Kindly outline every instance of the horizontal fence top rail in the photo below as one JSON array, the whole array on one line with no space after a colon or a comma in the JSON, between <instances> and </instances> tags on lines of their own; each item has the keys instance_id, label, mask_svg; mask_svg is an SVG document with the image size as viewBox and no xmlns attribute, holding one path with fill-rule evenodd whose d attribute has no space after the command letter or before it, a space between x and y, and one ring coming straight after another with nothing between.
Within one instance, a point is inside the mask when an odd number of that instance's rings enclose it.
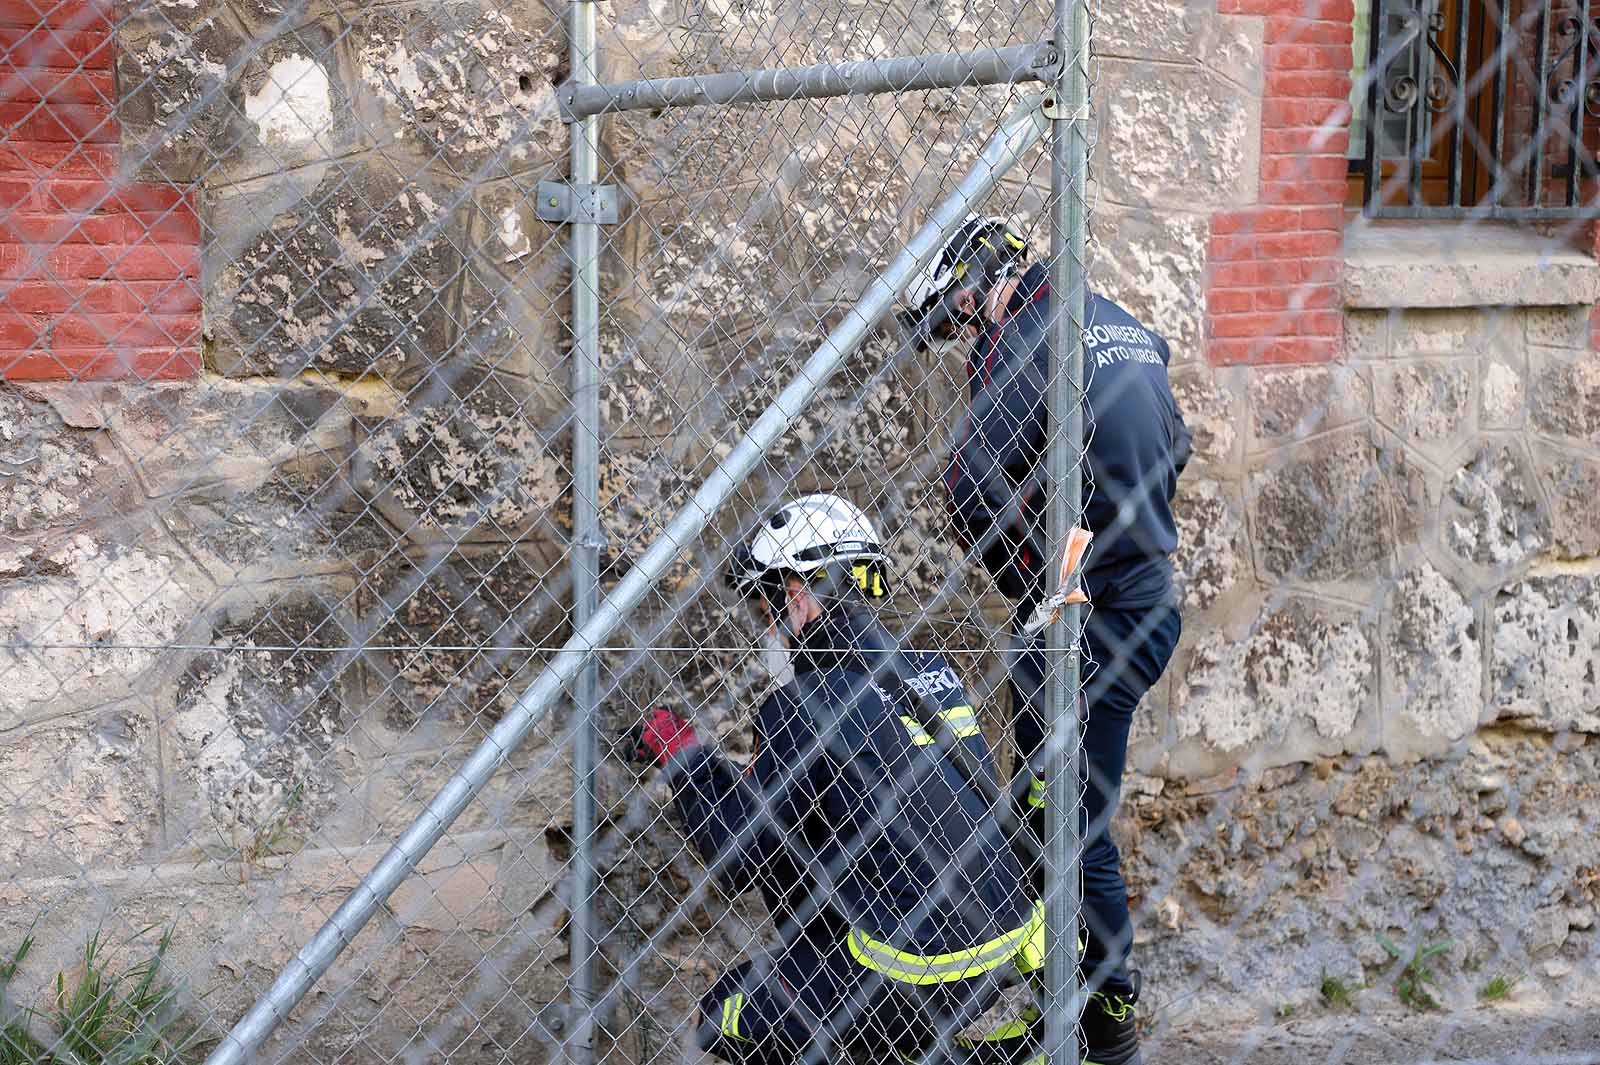
<instances>
[{"instance_id":1,"label":"horizontal fence top rail","mask_svg":"<svg viewBox=\"0 0 1600 1065\"><path fill-rule=\"evenodd\" d=\"M564 121L570 122L601 113L708 105L749 104L787 100L821 98L1053 80L1061 58L1054 44L1039 43L961 52L815 65L790 69L765 69L590 85L567 85L557 94Z\"/></svg>"}]
</instances>

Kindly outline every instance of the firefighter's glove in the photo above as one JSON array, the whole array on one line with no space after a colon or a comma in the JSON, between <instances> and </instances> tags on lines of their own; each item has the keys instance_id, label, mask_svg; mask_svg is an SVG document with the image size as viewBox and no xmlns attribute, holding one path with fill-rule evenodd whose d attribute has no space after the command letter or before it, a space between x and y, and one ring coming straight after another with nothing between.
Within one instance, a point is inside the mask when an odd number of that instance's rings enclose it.
<instances>
[{"instance_id":1,"label":"firefighter's glove","mask_svg":"<svg viewBox=\"0 0 1600 1065\"><path fill-rule=\"evenodd\" d=\"M628 746L629 756L634 762L663 766L679 751L700 745L694 727L680 714L666 707L655 707L644 722L632 730Z\"/></svg>"}]
</instances>

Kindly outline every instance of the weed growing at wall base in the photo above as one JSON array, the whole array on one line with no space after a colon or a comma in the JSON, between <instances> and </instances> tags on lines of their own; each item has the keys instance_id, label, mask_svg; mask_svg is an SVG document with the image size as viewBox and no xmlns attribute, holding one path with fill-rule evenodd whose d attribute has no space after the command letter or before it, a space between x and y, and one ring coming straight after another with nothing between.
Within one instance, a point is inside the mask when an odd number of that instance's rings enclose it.
<instances>
[{"instance_id":1,"label":"weed growing at wall base","mask_svg":"<svg viewBox=\"0 0 1600 1065\"><path fill-rule=\"evenodd\" d=\"M1479 991L1478 996L1481 1001L1490 1002L1502 1000L1510 996L1520 981L1520 977L1497 974L1486 983Z\"/></svg>"},{"instance_id":2,"label":"weed growing at wall base","mask_svg":"<svg viewBox=\"0 0 1600 1065\"><path fill-rule=\"evenodd\" d=\"M217 830L218 844L211 846L202 846L197 849L196 866L207 860L238 861L239 882L244 885L248 880L251 869L259 867L264 860L279 855L292 853L304 843L290 828L290 818L302 802L303 785L296 785L285 797L280 807L272 816L244 836L236 829L226 838Z\"/></svg>"},{"instance_id":3,"label":"weed growing at wall base","mask_svg":"<svg viewBox=\"0 0 1600 1065\"><path fill-rule=\"evenodd\" d=\"M51 988L50 1005L43 1010L14 1003L9 994L10 984L34 946L33 935L26 936L8 961L0 966L0 1065L185 1065L202 1059L198 1037L178 1006L179 989L167 980L164 968L171 935L164 932L153 955L133 965L119 968L107 955L107 947L99 931L85 944L82 961L71 973L58 972Z\"/></svg>"},{"instance_id":4,"label":"weed growing at wall base","mask_svg":"<svg viewBox=\"0 0 1600 1065\"><path fill-rule=\"evenodd\" d=\"M1324 969L1321 976L1319 993L1325 1004L1333 1008L1346 1009L1353 1007L1353 994L1355 990L1340 977L1330 974Z\"/></svg>"},{"instance_id":5,"label":"weed growing at wall base","mask_svg":"<svg viewBox=\"0 0 1600 1065\"><path fill-rule=\"evenodd\" d=\"M30 1034L26 1025L26 1012L12 1002L9 992L11 982L33 947L33 939L31 935L24 938L11 958L0 966L0 1065L19 1065L43 1060L45 1050Z\"/></svg>"},{"instance_id":6,"label":"weed growing at wall base","mask_svg":"<svg viewBox=\"0 0 1600 1065\"><path fill-rule=\"evenodd\" d=\"M1394 985L1397 996L1402 1003L1415 1010L1434 1010L1442 1007L1427 986L1438 982L1431 966L1432 961L1445 953L1454 946L1454 940L1447 940L1432 944L1419 945L1402 969ZM1381 946L1393 959L1400 960L1405 953L1388 937L1380 933L1377 938Z\"/></svg>"}]
</instances>

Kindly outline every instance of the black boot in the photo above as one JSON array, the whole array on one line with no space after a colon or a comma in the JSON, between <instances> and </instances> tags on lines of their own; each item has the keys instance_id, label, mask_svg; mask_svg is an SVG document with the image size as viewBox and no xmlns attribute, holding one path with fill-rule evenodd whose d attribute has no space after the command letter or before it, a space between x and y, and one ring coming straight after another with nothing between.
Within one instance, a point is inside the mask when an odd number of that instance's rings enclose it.
<instances>
[{"instance_id":1,"label":"black boot","mask_svg":"<svg viewBox=\"0 0 1600 1065\"><path fill-rule=\"evenodd\" d=\"M1133 972L1129 986L1123 989L1103 988L1090 994L1081 1021L1084 1043L1084 1065L1142 1065L1137 1026L1137 1005L1140 983L1139 973Z\"/></svg>"}]
</instances>

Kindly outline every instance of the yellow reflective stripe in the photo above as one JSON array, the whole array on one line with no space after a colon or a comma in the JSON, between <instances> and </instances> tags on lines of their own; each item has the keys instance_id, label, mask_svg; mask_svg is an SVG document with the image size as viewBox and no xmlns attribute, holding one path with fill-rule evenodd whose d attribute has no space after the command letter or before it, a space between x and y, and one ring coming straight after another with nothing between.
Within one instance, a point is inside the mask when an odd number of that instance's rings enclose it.
<instances>
[{"instance_id":1,"label":"yellow reflective stripe","mask_svg":"<svg viewBox=\"0 0 1600 1065\"><path fill-rule=\"evenodd\" d=\"M1028 1025L1019 1019L1000 1026L979 1038L978 1042L993 1042L1019 1038L1027 1033Z\"/></svg>"},{"instance_id":2,"label":"yellow reflective stripe","mask_svg":"<svg viewBox=\"0 0 1600 1065\"><path fill-rule=\"evenodd\" d=\"M741 1034L739 1021L745 997L743 993L738 993L724 1001L721 1022L719 1030L724 1035L740 1041L750 1041Z\"/></svg>"},{"instance_id":3,"label":"yellow reflective stripe","mask_svg":"<svg viewBox=\"0 0 1600 1065\"><path fill-rule=\"evenodd\" d=\"M1044 917L1042 902L1036 902L1030 921L1020 927L972 948L934 955L923 955L899 950L854 928L848 934L847 943L853 957L863 966L902 982L923 985L948 982L981 975L1016 957L1037 938L1042 944Z\"/></svg>"},{"instance_id":4,"label":"yellow reflective stripe","mask_svg":"<svg viewBox=\"0 0 1600 1065\"><path fill-rule=\"evenodd\" d=\"M927 746L935 743L934 739L926 731L916 719L908 715L901 715L900 719L903 725L911 735L911 739L914 746Z\"/></svg>"},{"instance_id":5,"label":"yellow reflective stripe","mask_svg":"<svg viewBox=\"0 0 1600 1065\"><path fill-rule=\"evenodd\" d=\"M1044 965L1046 950L1046 930L1042 918L1034 928L1033 932L1018 954L1016 963L1019 972L1025 975L1041 969ZM1086 949L1086 936L1080 931L1078 942L1078 955L1080 962ZM1042 900L1037 902L1038 912L1042 915Z\"/></svg>"},{"instance_id":6,"label":"yellow reflective stripe","mask_svg":"<svg viewBox=\"0 0 1600 1065\"><path fill-rule=\"evenodd\" d=\"M964 738L981 734L981 729L977 722L975 712L971 706L960 706L941 712L938 716L949 725L955 738ZM924 746L933 745L936 741L913 716L901 715L900 720L909 733L915 746Z\"/></svg>"},{"instance_id":7,"label":"yellow reflective stripe","mask_svg":"<svg viewBox=\"0 0 1600 1065\"><path fill-rule=\"evenodd\" d=\"M1016 964L1019 972L1025 975L1041 969L1045 963L1046 945L1046 929L1043 917L1043 903L1040 899L1036 904L1037 921L1032 925L1030 935L1019 951Z\"/></svg>"},{"instance_id":8,"label":"yellow reflective stripe","mask_svg":"<svg viewBox=\"0 0 1600 1065\"><path fill-rule=\"evenodd\" d=\"M1046 805L1046 796L1047 784L1042 778L1034 777L1030 785L1028 800L1029 805L1033 807L1042 808Z\"/></svg>"},{"instance_id":9,"label":"yellow reflective stripe","mask_svg":"<svg viewBox=\"0 0 1600 1065\"><path fill-rule=\"evenodd\" d=\"M968 704L943 710L939 715L950 727L955 737L964 738L981 734L981 729L977 722L976 714L974 708Z\"/></svg>"},{"instance_id":10,"label":"yellow reflective stripe","mask_svg":"<svg viewBox=\"0 0 1600 1065\"><path fill-rule=\"evenodd\" d=\"M1031 1027L1040 1020L1040 1014L1037 1008L1029 1006L1018 1019L1002 1024L976 1040L967 1038L957 1037L956 1041L958 1045L970 1048L979 1043L1001 1041L1020 1038L1026 1035Z\"/></svg>"}]
</instances>

